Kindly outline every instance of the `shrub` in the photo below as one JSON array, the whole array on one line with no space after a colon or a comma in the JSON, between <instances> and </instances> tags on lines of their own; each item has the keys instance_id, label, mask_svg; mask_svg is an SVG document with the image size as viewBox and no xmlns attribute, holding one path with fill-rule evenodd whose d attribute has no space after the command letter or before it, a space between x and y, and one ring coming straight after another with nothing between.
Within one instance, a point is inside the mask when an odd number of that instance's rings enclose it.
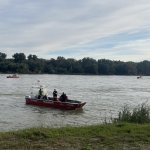
<instances>
[{"instance_id":1,"label":"shrub","mask_svg":"<svg viewBox=\"0 0 150 150\"><path fill-rule=\"evenodd\" d=\"M146 106L146 103L141 103L143 104L136 106L138 107L133 108L133 110L130 110L128 106L127 105L123 107L123 111L122 109L118 114L118 118L113 121L116 122L123 122L138 123L142 124L145 123L150 123L150 108L147 104Z\"/></svg>"}]
</instances>

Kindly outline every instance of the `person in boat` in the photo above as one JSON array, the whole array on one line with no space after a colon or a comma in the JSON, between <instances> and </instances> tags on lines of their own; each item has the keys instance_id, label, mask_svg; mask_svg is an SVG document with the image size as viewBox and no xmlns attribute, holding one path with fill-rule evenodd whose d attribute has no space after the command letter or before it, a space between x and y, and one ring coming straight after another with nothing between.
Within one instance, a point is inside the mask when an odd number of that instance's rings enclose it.
<instances>
[{"instance_id":1,"label":"person in boat","mask_svg":"<svg viewBox=\"0 0 150 150\"><path fill-rule=\"evenodd\" d=\"M66 94L64 94L65 103L67 101L68 99L68 98Z\"/></svg>"},{"instance_id":2,"label":"person in boat","mask_svg":"<svg viewBox=\"0 0 150 150\"><path fill-rule=\"evenodd\" d=\"M54 89L53 94L53 100L56 101L57 99L57 94L58 94L56 90L57 89Z\"/></svg>"},{"instance_id":3,"label":"person in boat","mask_svg":"<svg viewBox=\"0 0 150 150\"><path fill-rule=\"evenodd\" d=\"M43 91L41 87L39 90L38 99L40 99L43 95Z\"/></svg>"},{"instance_id":4,"label":"person in boat","mask_svg":"<svg viewBox=\"0 0 150 150\"><path fill-rule=\"evenodd\" d=\"M48 96L46 89L44 89L40 87L38 97L38 99L42 99L47 100L48 99L47 94Z\"/></svg>"},{"instance_id":5,"label":"person in boat","mask_svg":"<svg viewBox=\"0 0 150 150\"><path fill-rule=\"evenodd\" d=\"M63 92L61 96L60 97L60 101L62 102L66 102L68 98L67 97L65 93Z\"/></svg>"}]
</instances>

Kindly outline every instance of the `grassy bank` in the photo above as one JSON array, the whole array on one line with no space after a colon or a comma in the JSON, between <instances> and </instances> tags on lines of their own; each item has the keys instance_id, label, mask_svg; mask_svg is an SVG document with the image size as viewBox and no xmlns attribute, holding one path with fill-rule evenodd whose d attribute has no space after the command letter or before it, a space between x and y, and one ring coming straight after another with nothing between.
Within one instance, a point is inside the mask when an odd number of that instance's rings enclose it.
<instances>
[{"instance_id":1,"label":"grassy bank","mask_svg":"<svg viewBox=\"0 0 150 150\"><path fill-rule=\"evenodd\" d=\"M27 129L11 132L1 132L0 135L0 149L34 149L39 150L43 149L48 150L96 150L104 149L108 150L112 149L116 150L119 149L136 149L145 150L150 149L150 124L141 124L143 125L136 124L120 123L118 124L112 124L100 125L80 127L76 127L52 128L37 128Z\"/></svg>"}]
</instances>

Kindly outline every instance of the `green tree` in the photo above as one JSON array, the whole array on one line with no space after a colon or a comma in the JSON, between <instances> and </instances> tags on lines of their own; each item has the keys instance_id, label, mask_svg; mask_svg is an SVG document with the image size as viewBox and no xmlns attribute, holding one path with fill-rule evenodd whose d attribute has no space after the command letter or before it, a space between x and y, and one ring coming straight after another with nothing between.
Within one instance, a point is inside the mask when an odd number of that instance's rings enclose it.
<instances>
[{"instance_id":1,"label":"green tree","mask_svg":"<svg viewBox=\"0 0 150 150\"><path fill-rule=\"evenodd\" d=\"M91 58L87 57L88 58L83 58L81 62L82 64L83 69L85 74L98 74L98 68L97 61Z\"/></svg>"},{"instance_id":2,"label":"green tree","mask_svg":"<svg viewBox=\"0 0 150 150\"><path fill-rule=\"evenodd\" d=\"M150 75L150 61L145 61L147 60L143 61L137 64L137 73L140 75Z\"/></svg>"},{"instance_id":3,"label":"green tree","mask_svg":"<svg viewBox=\"0 0 150 150\"><path fill-rule=\"evenodd\" d=\"M58 56L56 62L56 67L57 65L56 72L59 74L64 74L68 73L66 63L67 65L66 61L67 62L65 58L60 56Z\"/></svg>"},{"instance_id":4,"label":"green tree","mask_svg":"<svg viewBox=\"0 0 150 150\"><path fill-rule=\"evenodd\" d=\"M37 59L36 61L34 60L27 61L28 67L30 73L44 73L46 61L42 59Z\"/></svg>"},{"instance_id":5,"label":"green tree","mask_svg":"<svg viewBox=\"0 0 150 150\"><path fill-rule=\"evenodd\" d=\"M4 53L0 52L0 61L2 61L6 59L7 55Z\"/></svg>"},{"instance_id":6,"label":"green tree","mask_svg":"<svg viewBox=\"0 0 150 150\"><path fill-rule=\"evenodd\" d=\"M15 53L13 56L15 62L17 63L21 63L25 62L26 58L25 54L23 53Z\"/></svg>"},{"instance_id":7,"label":"green tree","mask_svg":"<svg viewBox=\"0 0 150 150\"><path fill-rule=\"evenodd\" d=\"M128 75L136 75L137 73L137 67L136 63L132 62L126 62L127 74Z\"/></svg>"},{"instance_id":8,"label":"green tree","mask_svg":"<svg viewBox=\"0 0 150 150\"><path fill-rule=\"evenodd\" d=\"M116 64L115 70L116 70L115 74L118 75L127 75L127 71L128 73L127 68L127 67L125 63L120 61Z\"/></svg>"},{"instance_id":9,"label":"green tree","mask_svg":"<svg viewBox=\"0 0 150 150\"><path fill-rule=\"evenodd\" d=\"M31 60L37 60L38 59L36 55L31 55L31 53L28 57L29 62Z\"/></svg>"},{"instance_id":10,"label":"green tree","mask_svg":"<svg viewBox=\"0 0 150 150\"><path fill-rule=\"evenodd\" d=\"M114 62L110 60L104 59L100 59L102 60L98 60L98 73L102 75L108 75L116 73L115 72L114 70L115 70L114 66Z\"/></svg>"},{"instance_id":11,"label":"green tree","mask_svg":"<svg viewBox=\"0 0 150 150\"><path fill-rule=\"evenodd\" d=\"M20 63L16 65L17 67L16 68L16 72L19 73L29 73L28 65L24 63Z\"/></svg>"}]
</instances>

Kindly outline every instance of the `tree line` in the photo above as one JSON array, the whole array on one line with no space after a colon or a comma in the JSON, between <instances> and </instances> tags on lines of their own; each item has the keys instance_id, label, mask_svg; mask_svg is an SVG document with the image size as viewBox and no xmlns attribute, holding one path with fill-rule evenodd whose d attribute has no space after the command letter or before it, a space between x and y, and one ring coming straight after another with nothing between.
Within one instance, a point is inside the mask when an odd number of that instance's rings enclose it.
<instances>
[{"instance_id":1,"label":"tree line","mask_svg":"<svg viewBox=\"0 0 150 150\"><path fill-rule=\"evenodd\" d=\"M35 55L31 54L27 56L23 53L16 53L11 57L13 58L7 58L7 54L0 52L0 73L12 73L33 74L79 74L100 75L150 75L150 61L145 60L141 62L134 62L130 61L128 62L118 61L114 61L106 59L100 59L96 60L92 58L86 57L82 59L78 60L71 58L66 58L59 56L58 55L57 59L52 58L48 60L39 58Z\"/></svg>"}]
</instances>

